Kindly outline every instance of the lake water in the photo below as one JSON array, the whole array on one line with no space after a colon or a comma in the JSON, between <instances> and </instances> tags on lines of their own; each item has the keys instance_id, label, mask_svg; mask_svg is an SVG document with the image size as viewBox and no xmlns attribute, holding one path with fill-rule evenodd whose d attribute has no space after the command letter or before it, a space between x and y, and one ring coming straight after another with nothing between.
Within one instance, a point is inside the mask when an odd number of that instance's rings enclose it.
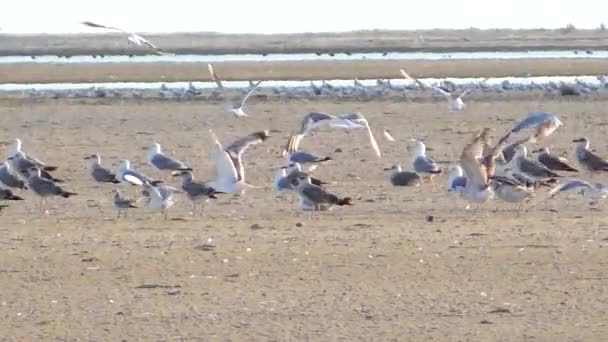
<instances>
[{"instance_id":1,"label":"lake water","mask_svg":"<svg viewBox=\"0 0 608 342\"><path fill-rule=\"evenodd\" d=\"M266 55L250 54L204 55L146 55L142 56L110 55L102 57L84 56L73 56L69 58L50 55L37 56L33 58L28 56L6 56L0 57L0 63L106 63L129 62L211 62L234 61L293 61L302 60L306 61L317 60L392 60L396 59L415 60L438 60L461 59L511 59L534 58L608 58L608 50L594 51L590 54L584 51L564 50L562 51L536 51L504 52L455 52L451 53L417 52L359 53L348 54L338 53L332 56L327 54L270 54Z\"/></svg>"}]
</instances>

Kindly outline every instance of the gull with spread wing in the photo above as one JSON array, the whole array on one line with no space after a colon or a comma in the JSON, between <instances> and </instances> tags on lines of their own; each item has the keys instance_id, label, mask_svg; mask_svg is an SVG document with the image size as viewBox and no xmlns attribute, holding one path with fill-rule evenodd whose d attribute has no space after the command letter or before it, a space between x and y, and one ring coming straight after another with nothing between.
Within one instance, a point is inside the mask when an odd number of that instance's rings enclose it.
<instances>
[{"instance_id":1,"label":"gull with spread wing","mask_svg":"<svg viewBox=\"0 0 608 342\"><path fill-rule=\"evenodd\" d=\"M227 94L221 80L217 75L212 65L208 63L208 69L211 76L213 80L222 93L225 101L226 109L237 117L250 116L243 109L246 103L249 98L253 93L260 85L263 81L259 81L253 84L249 91L246 94L240 101L236 102L231 101L227 96Z\"/></svg>"},{"instance_id":2,"label":"gull with spread wing","mask_svg":"<svg viewBox=\"0 0 608 342\"><path fill-rule=\"evenodd\" d=\"M148 40L137 34L115 27L106 26L88 21L84 21L82 24L89 27L107 29L117 31L126 34L129 44L132 43L138 46L147 46L155 51L160 54L171 54L164 51Z\"/></svg>"}]
</instances>

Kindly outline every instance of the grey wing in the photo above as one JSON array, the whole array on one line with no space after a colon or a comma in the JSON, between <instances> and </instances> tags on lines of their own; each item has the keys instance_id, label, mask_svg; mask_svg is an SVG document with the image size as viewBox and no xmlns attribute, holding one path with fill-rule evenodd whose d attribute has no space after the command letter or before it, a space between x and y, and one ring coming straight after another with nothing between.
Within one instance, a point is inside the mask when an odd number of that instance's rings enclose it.
<instances>
[{"instance_id":1,"label":"grey wing","mask_svg":"<svg viewBox=\"0 0 608 342\"><path fill-rule=\"evenodd\" d=\"M320 125L324 122L329 122L332 120L336 119L336 117L332 115L326 113L316 112L311 112L305 116L302 121L300 130L300 134L305 134L307 131Z\"/></svg>"},{"instance_id":2,"label":"grey wing","mask_svg":"<svg viewBox=\"0 0 608 342\"><path fill-rule=\"evenodd\" d=\"M259 143L263 141L269 137L268 131L258 131L260 132L255 132L237 140L228 146L225 150L233 157L243 154L246 149L252 145Z\"/></svg>"},{"instance_id":3,"label":"grey wing","mask_svg":"<svg viewBox=\"0 0 608 342\"><path fill-rule=\"evenodd\" d=\"M97 167L92 170L92 175L95 180L99 182L109 182L116 179L116 175L107 169L100 166Z\"/></svg>"},{"instance_id":4,"label":"grey wing","mask_svg":"<svg viewBox=\"0 0 608 342\"><path fill-rule=\"evenodd\" d=\"M26 188L25 183L24 181L17 176L11 172L5 167L1 167L0 170L0 182L11 188L17 188L22 189Z\"/></svg>"},{"instance_id":5,"label":"grey wing","mask_svg":"<svg viewBox=\"0 0 608 342\"><path fill-rule=\"evenodd\" d=\"M187 185L184 189L190 196L195 197L206 195L206 196L210 195L214 193L214 189L205 185L203 182L192 182Z\"/></svg>"},{"instance_id":6,"label":"grey wing","mask_svg":"<svg viewBox=\"0 0 608 342\"><path fill-rule=\"evenodd\" d=\"M439 168L437 164L431 159L425 156L422 156L417 158L414 162L414 169L418 172L422 172L429 173L438 172Z\"/></svg>"},{"instance_id":7,"label":"grey wing","mask_svg":"<svg viewBox=\"0 0 608 342\"><path fill-rule=\"evenodd\" d=\"M288 176L279 180L278 184L278 189L283 190L289 189L293 189L294 187L292 183L292 182L295 177L292 177Z\"/></svg>"},{"instance_id":8,"label":"grey wing","mask_svg":"<svg viewBox=\"0 0 608 342\"><path fill-rule=\"evenodd\" d=\"M330 197L331 197L329 193L320 187L312 185L310 185L303 188L301 192L303 196L304 196L310 201L316 204L323 203L327 203L331 201Z\"/></svg>"},{"instance_id":9,"label":"grey wing","mask_svg":"<svg viewBox=\"0 0 608 342\"><path fill-rule=\"evenodd\" d=\"M404 186L413 185L419 182L420 178L420 176L414 172L408 172L404 171L404 172L395 173L395 174L391 176L391 181L393 185L397 185Z\"/></svg>"},{"instance_id":10,"label":"grey wing","mask_svg":"<svg viewBox=\"0 0 608 342\"><path fill-rule=\"evenodd\" d=\"M366 118L362 114L358 112L353 112L355 113L350 113L339 115L338 118L343 119L349 120L354 122L361 121L361 122L365 121L367 122Z\"/></svg>"},{"instance_id":11,"label":"grey wing","mask_svg":"<svg viewBox=\"0 0 608 342\"><path fill-rule=\"evenodd\" d=\"M51 181L43 178L35 177L30 183L30 187L33 191L42 196L59 194L61 191L61 189Z\"/></svg>"},{"instance_id":12,"label":"grey wing","mask_svg":"<svg viewBox=\"0 0 608 342\"><path fill-rule=\"evenodd\" d=\"M525 173L532 176L541 178L545 177L547 178L552 177L556 177L560 176L550 170L543 164L534 160L522 159L520 162L520 170Z\"/></svg>"},{"instance_id":13,"label":"grey wing","mask_svg":"<svg viewBox=\"0 0 608 342\"><path fill-rule=\"evenodd\" d=\"M538 160L548 168L552 170L574 170L576 169L569 165L563 160L556 156L544 153L538 156Z\"/></svg>"},{"instance_id":14,"label":"grey wing","mask_svg":"<svg viewBox=\"0 0 608 342\"><path fill-rule=\"evenodd\" d=\"M176 170L180 169L185 168L185 166L182 162L168 157L162 154L157 154L151 159L151 163L159 169L164 170Z\"/></svg>"},{"instance_id":15,"label":"grey wing","mask_svg":"<svg viewBox=\"0 0 608 342\"><path fill-rule=\"evenodd\" d=\"M592 152L588 150L584 149L582 155L581 153L580 160L581 164L585 164L590 168L594 170L608 170L608 162Z\"/></svg>"},{"instance_id":16,"label":"grey wing","mask_svg":"<svg viewBox=\"0 0 608 342\"><path fill-rule=\"evenodd\" d=\"M546 121L550 119L552 116L551 114L544 112L533 112L526 118L517 123L511 130L513 132L517 132L521 130L529 127L533 127Z\"/></svg>"},{"instance_id":17,"label":"grey wing","mask_svg":"<svg viewBox=\"0 0 608 342\"><path fill-rule=\"evenodd\" d=\"M568 191L574 189L582 187L587 188L591 188L591 185L587 182L581 180L575 179L573 179L569 181L561 184L553 188L549 193L552 197L553 196L560 192L564 191Z\"/></svg>"},{"instance_id":18,"label":"grey wing","mask_svg":"<svg viewBox=\"0 0 608 342\"><path fill-rule=\"evenodd\" d=\"M451 188L455 188L462 187L462 188L466 187L467 180L466 177L462 176L458 177L457 177L452 181Z\"/></svg>"},{"instance_id":19,"label":"grey wing","mask_svg":"<svg viewBox=\"0 0 608 342\"><path fill-rule=\"evenodd\" d=\"M32 167L37 166L31 161L25 158L21 158L21 157L17 159L16 168L19 171L27 170Z\"/></svg>"},{"instance_id":20,"label":"grey wing","mask_svg":"<svg viewBox=\"0 0 608 342\"><path fill-rule=\"evenodd\" d=\"M306 152L301 151L297 151L292 153L289 160L294 163L304 164L314 162L320 159L319 157L313 154Z\"/></svg>"}]
</instances>

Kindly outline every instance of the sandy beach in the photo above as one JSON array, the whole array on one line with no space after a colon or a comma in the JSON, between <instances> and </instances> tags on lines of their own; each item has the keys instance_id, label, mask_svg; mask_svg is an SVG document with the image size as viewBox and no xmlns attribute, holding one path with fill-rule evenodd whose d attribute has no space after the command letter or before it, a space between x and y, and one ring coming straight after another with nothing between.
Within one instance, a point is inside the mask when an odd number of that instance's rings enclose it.
<instances>
[{"instance_id":1,"label":"sandy beach","mask_svg":"<svg viewBox=\"0 0 608 342\"><path fill-rule=\"evenodd\" d=\"M52 199L49 215L40 214L36 197L27 192L17 193L27 199L0 212L0 243L4 252L0 266L0 332L9 340L171 340L184 341L397 340L537 340L600 341L608 335L608 294L607 290L608 228L605 211L590 211L581 197L573 193L548 201L545 189L520 213L498 200L467 212L463 201L446 193L445 176L437 177L437 190L426 184L417 188L392 188L385 167L398 163L409 169L406 143L412 137L424 139L443 169L455 161L475 130L493 126L500 135L532 109L559 113L565 125L545 142L556 153L574 159L571 139L586 134L599 153L606 156L605 98L566 99L488 100L473 97L464 113L447 113L445 101L422 102L310 100L254 100L248 107L252 117L239 120L220 112L220 102L172 102L125 100L0 100L1 141L22 137L25 151L60 168L54 175L65 180L64 188L80 194L70 199ZM179 194L166 222L160 213L143 208L130 211L128 218L118 220L110 201L112 186L93 185L83 157L98 151L104 164L115 169L119 158L129 158L137 169L176 185L171 177L157 173L144 163L146 150L153 141L161 143L166 151L192 165L199 180L211 177L209 127L214 129L224 144L256 130L271 129L271 139L249 150L245 157L248 182L262 187L239 197L224 195L207 205L202 215L191 215L189 200ZM331 156L334 160L315 171L333 193L354 197L354 205L313 216L298 211L292 194L277 194L271 187L274 169L284 163L280 154L288 136L297 129L301 118L310 110L334 112L360 111L367 116L384 154L380 160L373 154L363 131L339 132L322 131L303 142L304 149ZM399 141L391 143L381 137L387 127ZM134 187L118 185L125 193L134 194ZM602 174L593 180L607 181Z\"/></svg>"}]
</instances>

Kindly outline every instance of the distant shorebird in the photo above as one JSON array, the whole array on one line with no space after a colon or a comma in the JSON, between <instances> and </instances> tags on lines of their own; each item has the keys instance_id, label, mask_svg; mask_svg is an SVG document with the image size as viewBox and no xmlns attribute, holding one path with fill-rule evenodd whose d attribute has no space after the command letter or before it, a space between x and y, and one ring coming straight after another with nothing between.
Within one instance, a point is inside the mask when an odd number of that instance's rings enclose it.
<instances>
[{"instance_id":1,"label":"distant shorebird","mask_svg":"<svg viewBox=\"0 0 608 342\"><path fill-rule=\"evenodd\" d=\"M138 46L147 46L154 50L160 54L171 54L164 51L148 40L137 34L130 32L128 32L122 29L115 27L106 26L87 21L82 22L83 25L95 28L102 28L111 30L118 31L127 35L127 39L129 43L132 43Z\"/></svg>"},{"instance_id":2,"label":"distant shorebird","mask_svg":"<svg viewBox=\"0 0 608 342\"><path fill-rule=\"evenodd\" d=\"M161 171L192 171L192 168L187 166L182 162L173 158L169 157L163 153L161 149L161 145L157 143L153 143L150 147L148 152L147 157L148 164Z\"/></svg>"},{"instance_id":3,"label":"distant shorebird","mask_svg":"<svg viewBox=\"0 0 608 342\"><path fill-rule=\"evenodd\" d=\"M418 173L410 171L403 171L400 165L393 165L392 167L384 170L391 171L389 179L392 185L397 186L416 186L420 185L421 179L420 175Z\"/></svg>"},{"instance_id":4,"label":"distant shorebird","mask_svg":"<svg viewBox=\"0 0 608 342\"><path fill-rule=\"evenodd\" d=\"M532 128L534 132L530 139L530 142L537 142L549 136L557 130L563 124L559 118L554 114L543 112L533 112L513 126L511 132L515 133L528 128Z\"/></svg>"},{"instance_id":5,"label":"distant shorebird","mask_svg":"<svg viewBox=\"0 0 608 342\"><path fill-rule=\"evenodd\" d=\"M265 141L269 136L268 131L263 131L255 132L237 140L224 149L214 132L209 130L215 145L215 161L216 173L215 178L206 183L218 192L235 193L241 193L247 189L256 187L245 182L245 172L242 157L245 151L251 146Z\"/></svg>"},{"instance_id":6,"label":"distant shorebird","mask_svg":"<svg viewBox=\"0 0 608 342\"><path fill-rule=\"evenodd\" d=\"M208 69L211 76L213 80L222 93L227 106L227 110L233 113L237 117L250 116L243 109L246 103L249 98L253 93L260 85L263 82L261 81L256 82L241 100L237 102L233 102L228 99L227 94L223 86L220 78L216 74L212 65L208 63Z\"/></svg>"},{"instance_id":7,"label":"distant shorebird","mask_svg":"<svg viewBox=\"0 0 608 342\"><path fill-rule=\"evenodd\" d=\"M421 88L430 88L438 92L442 95L445 96L448 101L448 107L449 111L463 111L465 108L465 104L463 98L468 94L474 90L473 88L467 89L459 94L454 94L442 88L431 85L428 85L415 78L411 77L404 69L399 69L404 78L415 81ZM488 79L483 79L482 83L486 81Z\"/></svg>"},{"instance_id":8,"label":"distant shorebird","mask_svg":"<svg viewBox=\"0 0 608 342\"><path fill-rule=\"evenodd\" d=\"M105 183L112 183L117 184L121 182L118 180L116 174L112 173L109 169L106 168L101 165L101 159L98 153L91 155L84 158L86 160L90 160L90 169L91 175L96 182Z\"/></svg>"},{"instance_id":9,"label":"distant shorebird","mask_svg":"<svg viewBox=\"0 0 608 342\"><path fill-rule=\"evenodd\" d=\"M576 159L583 169L591 172L604 171L608 171L608 160L604 159L593 152L589 149L590 145L589 139L585 137L581 137L572 141L578 143L575 150Z\"/></svg>"},{"instance_id":10,"label":"distant shorebird","mask_svg":"<svg viewBox=\"0 0 608 342\"><path fill-rule=\"evenodd\" d=\"M578 172L578 170L569 164L568 160L562 157L551 154L549 148L544 147L539 149L532 152L532 153L536 153L537 160L551 170L556 171L561 171Z\"/></svg>"},{"instance_id":11,"label":"distant shorebird","mask_svg":"<svg viewBox=\"0 0 608 342\"><path fill-rule=\"evenodd\" d=\"M115 189L111 192L114 194L113 199L113 203L115 207L117 210L117 219L120 218L122 213L124 212L124 217L128 217L127 216L128 209L133 208L138 208L135 204L136 200L124 197L118 189Z\"/></svg>"}]
</instances>

